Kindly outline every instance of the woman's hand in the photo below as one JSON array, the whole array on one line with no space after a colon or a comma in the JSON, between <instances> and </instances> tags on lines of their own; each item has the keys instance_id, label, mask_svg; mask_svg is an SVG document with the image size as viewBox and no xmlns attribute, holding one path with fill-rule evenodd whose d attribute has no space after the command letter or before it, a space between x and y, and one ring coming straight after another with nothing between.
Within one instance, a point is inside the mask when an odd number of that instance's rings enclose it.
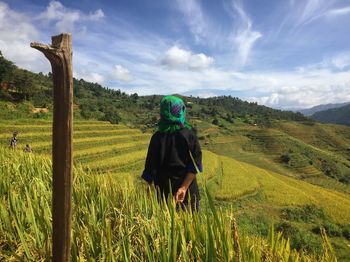
<instances>
[{"instance_id":1,"label":"woman's hand","mask_svg":"<svg viewBox=\"0 0 350 262\"><path fill-rule=\"evenodd\" d=\"M186 193L187 190L192 182L195 178L195 174L190 172L186 175L184 182L183 180L183 182L181 186L178 190L175 196L175 199L177 203L182 203L184 200Z\"/></svg>"},{"instance_id":2,"label":"woman's hand","mask_svg":"<svg viewBox=\"0 0 350 262\"><path fill-rule=\"evenodd\" d=\"M182 203L184 200L186 194L187 188L185 187L180 187L177 192L175 198L177 203Z\"/></svg>"}]
</instances>

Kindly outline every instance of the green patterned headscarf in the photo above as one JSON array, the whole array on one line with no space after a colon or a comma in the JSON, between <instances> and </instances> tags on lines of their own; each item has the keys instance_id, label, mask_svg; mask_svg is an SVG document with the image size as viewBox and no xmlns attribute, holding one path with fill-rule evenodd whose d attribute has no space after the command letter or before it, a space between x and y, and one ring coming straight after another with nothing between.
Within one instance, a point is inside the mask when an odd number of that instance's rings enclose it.
<instances>
[{"instance_id":1,"label":"green patterned headscarf","mask_svg":"<svg viewBox=\"0 0 350 262\"><path fill-rule=\"evenodd\" d=\"M166 96L161 99L160 105L160 120L158 124L158 131L166 133L171 133L176 131L182 128L186 128L190 129L192 128L189 123L185 119L186 107L182 99L175 96Z\"/></svg>"}]
</instances>

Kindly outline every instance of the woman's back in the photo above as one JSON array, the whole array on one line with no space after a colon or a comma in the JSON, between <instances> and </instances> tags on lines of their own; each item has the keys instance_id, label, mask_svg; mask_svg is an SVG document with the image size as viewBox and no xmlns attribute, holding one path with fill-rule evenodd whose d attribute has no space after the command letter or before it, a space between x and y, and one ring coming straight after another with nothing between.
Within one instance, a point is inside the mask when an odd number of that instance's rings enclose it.
<instances>
[{"instance_id":1,"label":"woman's back","mask_svg":"<svg viewBox=\"0 0 350 262\"><path fill-rule=\"evenodd\" d=\"M201 164L201 158L202 156L199 143L193 131L186 128L184 128L172 133L168 133L156 132L151 140L151 149L154 153L156 157L151 160L155 161L152 165L156 166L158 174L156 174L158 180L164 178L173 180L182 179L186 176L187 172L198 173L192 159L191 155L193 156L197 166L200 170L202 169Z\"/></svg>"},{"instance_id":2,"label":"woman's back","mask_svg":"<svg viewBox=\"0 0 350 262\"><path fill-rule=\"evenodd\" d=\"M159 126L159 130L152 136L149 147L144 171L142 176L147 182L155 184L163 195L168 196L171 190L173 194L177 196L181 195L181 202L187 204L189 190L191 197L191 207L198 209L199 193L195 174L202 171L202 154L198 140L193 130L189 124L185 123L184 115L185 109L184 105L181 99L174 97L164 97L161 103L161 120ZM178 103L173 107L174 103ZM185 192L187 196L183 196Z\"/></svg>"}]
</instances>

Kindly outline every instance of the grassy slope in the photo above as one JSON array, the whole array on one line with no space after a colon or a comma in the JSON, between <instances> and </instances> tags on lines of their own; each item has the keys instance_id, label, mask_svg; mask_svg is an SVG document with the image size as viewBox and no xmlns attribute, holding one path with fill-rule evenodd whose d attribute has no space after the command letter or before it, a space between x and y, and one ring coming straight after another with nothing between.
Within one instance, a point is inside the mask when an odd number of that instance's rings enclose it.
<instances>
[{"instance_id":1,"label":"grassy slope","mask_svg":"<svg viewBox=\"0 0 350 262\"><path fill-rule=\"evenodd\" d=\"M332 189L336 189L342 192L350 192L350 186L340 182L350 180L350 156L347 148L350 143L350 129L344 126L316 124L312 126L295 122L280 121L276 121L273 128L261 128L257 126L239 125L227 125L226 130L200 122L198 127L202 128L201 135L211 142L204 147L218 154L229 156L234 158L280 174L297 177L314 184L320 185ZM287 154L291 157L289 163L285 164L281 163L281 155Z\"/></svg>"}]
</instances>

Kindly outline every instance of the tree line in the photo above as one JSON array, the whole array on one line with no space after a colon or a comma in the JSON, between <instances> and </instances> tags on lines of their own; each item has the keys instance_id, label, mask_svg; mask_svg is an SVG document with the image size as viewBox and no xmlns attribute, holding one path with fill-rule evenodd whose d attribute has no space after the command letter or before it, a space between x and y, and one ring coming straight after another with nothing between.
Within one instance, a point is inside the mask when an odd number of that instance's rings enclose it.
<instances>
[{"instance_id":1,"label":"tree line","mask_svg":"<svg viewBox=\"0 0 350 262\"><path fill-rule=\"evenodd\" d=\"M93 83L80 79L73 78L74 90L75 116L87 119L95 119L109 121L112 123L118 123L122 121L137 125L152 126L157 122L159 113L158 108L161 97L160 95L140 96L136 93L132 94L127 94L120 90L116 90L104 87L97 83ZM249 124L255 124L267 126L271 125L271 120L282 120L303 121L312 122L311 120L300 113L296 113L289 111L277 110L251 102L244 101L236 97L226 96L203 98L188 96L180 96L186 101L189 108L189 115L195 118L206 119L210 120L213 124L222 125L223 122L232 123L239 119ZM46 74L40 73L35 73L19 68L12 62L6 59L0 51L0 82L3 86L0 89L0 99L16 103L20 103L26 101L32 103L34 107L42 107L51 108L53 92L52 79L51 73Z\"/></svg>"}]
</instances>

